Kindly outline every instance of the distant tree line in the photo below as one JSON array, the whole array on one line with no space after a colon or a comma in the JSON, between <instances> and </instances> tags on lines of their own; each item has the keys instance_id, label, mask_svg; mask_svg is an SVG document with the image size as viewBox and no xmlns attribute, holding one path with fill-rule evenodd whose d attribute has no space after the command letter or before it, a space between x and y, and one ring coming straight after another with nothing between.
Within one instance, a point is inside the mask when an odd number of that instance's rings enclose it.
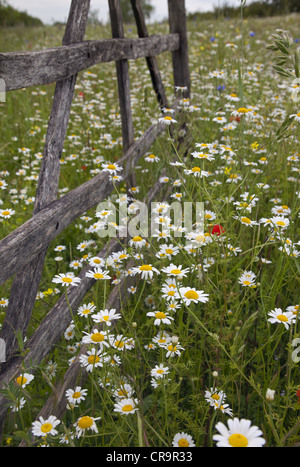
<instances>
[{"instance_id":1,"label":"distant tree line","mask_svg":"<svg viewBox=\"0 0 300 467\"><path fill-rule=\"evenodd\" d=\"M11 6L4 0L0 0L0 27L7 27L19 25L30 26L42 26L43 24L41 20L37 18L35 18L24 12L19 11Z\"/></svg>"},{"instance_id":2,"label":"distant tree line","mask_svg":"<svg viewBox=\"0 0 300 467\"><path fill-rule=\"evenodd\" d=\"M255 1L249 4L245 3L243 14L244 18L251 17L266 17L294 13L300 13L300 0L262 0L260 1ZM212 19L221 16L233 18L240 15L240 7L232 7L226 3L219 7L215 7L213 12L197 12L188 14L188 19Z\"/></svg>"}]
</instances>

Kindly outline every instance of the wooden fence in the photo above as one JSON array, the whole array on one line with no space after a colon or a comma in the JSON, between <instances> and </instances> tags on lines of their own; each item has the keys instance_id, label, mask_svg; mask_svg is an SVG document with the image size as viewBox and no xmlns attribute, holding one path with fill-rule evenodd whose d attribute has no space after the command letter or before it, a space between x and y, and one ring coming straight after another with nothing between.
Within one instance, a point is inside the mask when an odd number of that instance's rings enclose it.
<instances>
[{"instance_id":1,"label":"wooden fence","mask_svg":"<svg viewBox=\"0 0 300 467\"><path fill-rule=\"evenodd\" d=\"M64 333L72 318L65 295L61 297L26 344L26 356L21 358L18 353L18 334L25 338L38 291L48 245L72 222L82 214L106 199L115 190L112 182L101 173L71 191L61 198L57 199L60 170L60 160L66 135L76 80L79 72L99 63L116 61L116 68L122 128L123 154L118 163L123 169L123 180L130 180L134 173L135 165L165 129L165 125L155 124L148 128L139 139L135 139L130 102L130 85L128 60L146 58L159 107L169 106L155 56L167 51L172 53L174 85L185 89L183 97L190 97L190 83L187 36L184 0L168 0L170 34L149 36L140 1L131 0L139 38L125 39L120 0L108 0L111 22L112 38L84 42L85 32L90 4L90 0L72 0L62 46L38 51L0 53L0 78L5 81L7 91L56 82L51 113L48 125L32 218L0 241L0 285L13 276L9 301L0 336L6 343L6 362L0 364L0 384L2 388L27 367L35 367L49 354ZM77 307L95 281L86 277L83 269L80 274L82 280L79 286L68 292L68 297L71 307ZM42 411L43 415L54 413L61 414L62 406L58 396L49 400ZM67 373L61 388L56 389L56 394L62 394L62 388L76 376L77 360ZM0 434L3 430L7 409L3 393L0 397ZM98 254L103 257L120 248L118 241L113 241ZM161 187L158 181L144 201L149 203ZM108 302L118 307L116 296L113 292Z\"/></svg>"}]
</instances>

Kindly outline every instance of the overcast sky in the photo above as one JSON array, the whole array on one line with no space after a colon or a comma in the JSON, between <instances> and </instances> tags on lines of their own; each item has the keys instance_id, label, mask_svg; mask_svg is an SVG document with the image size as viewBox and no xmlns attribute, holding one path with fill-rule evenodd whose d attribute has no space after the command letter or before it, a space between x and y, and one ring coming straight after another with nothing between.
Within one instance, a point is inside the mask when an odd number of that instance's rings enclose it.
<instances>
[{"instance_id":1,"label":"overcast sky","mask_svg":"<svg viewBox=\"0 0 300 467\"><path fill-rule=\"evenodd\" d=\"M28 14L40 18L44 23L48 24L54 21L65 21L67 18L71 0L8 0L9 4L21 11L27 11ZM198 11L211 11L220 1L220 5L224 4L224 0L214 0L210 1L206 0L186 0L186 8L188 13ZM152 19L159 21L167 17L168 7L167 9L168 0L150 0L155 10ZM108 18L108 0L91 0L91 8L99 10L99 17L102 21L106 22ZM240 0L227 0L227 4L234 6L240 5Z\"/></svg>"}]
</instances>

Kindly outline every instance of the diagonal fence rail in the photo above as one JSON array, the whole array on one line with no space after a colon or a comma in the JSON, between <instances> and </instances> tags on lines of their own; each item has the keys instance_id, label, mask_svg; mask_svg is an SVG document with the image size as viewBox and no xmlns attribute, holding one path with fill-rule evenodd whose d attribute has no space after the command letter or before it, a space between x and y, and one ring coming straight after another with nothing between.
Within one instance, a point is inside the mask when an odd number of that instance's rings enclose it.
<instances>
[{"instance_id":1,"label":"diagonal fence rail","mask_svg":"<svg viewBox=\"0 0 300 467\"><path fill-rule=\"evenodd\" d=\"M33 52L22 52L0 53L0 78L5 81L7 91L38 85L43 85L55 82L55 92L46 137L32 218L0 241L0 285L13 276L10 297L0 336L6 342L7 362L0 364L0 385L7 384L19 367L31 363L16 356L18 348L17 333L25 338L41 280L48 244L78 217L107 198L116 187L104 174L97 175L61 198L57 199L60 170L60 160L67 131L74 91L78 73L96 64L115 60L122 125L123 154L118 163L123 169L123 181L129 181L134 174L135 165L165 129L164 125L156 124L147 129L139 139L135 139L130 104L130 85L128 60L142 58L146 59L158 103L161 108L168 104L156 59L157 55L167 51L172 53L174 88L178 86L184 89L184 97L190 97L190 83L187 35L184 0L168 0L170 34L149 36L144 18L140 0L131 0L139 37L135 39L125 39L124 34L120 0L108 0L111 20L112 39L84 41L85 32L90 4L90 0L72 0L62 46ZM62 297L43 323L44 328L40 328L30 341L35 349L34 339L45 343L48 334L53 345L63 333L68 324L68 318L54 328L57 311L66 298ZM71 299L78 304L92 285L90 282L86 288L75 290ZM6 411L0 410L0 434L3 429ZM40 345L38 361L46 355L47 346Z\"/></svg>"}]
</instances>

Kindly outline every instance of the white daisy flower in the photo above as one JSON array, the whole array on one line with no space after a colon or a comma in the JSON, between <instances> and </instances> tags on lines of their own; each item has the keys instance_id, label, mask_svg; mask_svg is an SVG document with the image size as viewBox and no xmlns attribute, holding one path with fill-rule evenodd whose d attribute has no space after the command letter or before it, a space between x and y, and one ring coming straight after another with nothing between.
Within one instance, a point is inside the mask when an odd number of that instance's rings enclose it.
<instances>
[{"instance_id":1,"label":"white daisy flower","mask_svg":"<svg viewBox=\"0 0 300 467\"><path fill-rule=\"evenodd\" d=\"M178 292L177 293L176 298L183 300L186 305L188 306L192 303L196 303L200 302L205 303L209 300L209 295L204 293L203 291L196 290L195 288L185 287L180 287Z\"/></svg>"},{"instance_id":2,"label":"white daisy flower","mask_svg":"<svg viewBox=\"0 0 300 467\"><path fill-rule=\"evenodd\" d=\"M156 311L154 312L149 312L148 311L147 316L155 318L154 323L155 326L159 326L162 323L167 324L171 324L171 321L175 319L174 318L168 315L170 314L159 311Z\"/></svg>"},{"instance_id":3,"label":"white daisy flower","mask_svg":"<svg viewBox=\"0 0 300 467\"><path fill-rule=\"evenodd\" d=\"M123 415L126 415L134 413L138 410L138 406L137 408L138 403L137 399L129 398L124 398L115 403L114 410L114 412L117 412Z\"/></svg>"},{"instance_id":4,"label":"white daisy flower","mask_svg":"<svg viewBox=\"0 0 300 467\"><path fill-rule=\"evenodd\" d=\"M213 436L213 440L216 441L217 447L262 447L266 442L264 438L262 438L262 431L256 426L251 426L251 422L250 420L234 418L228 420L228 429L222 422L218 422L215 427L219 433Z\"/></svg>"},{"instance_id":5,"label":"white daisy flower","mask_svg":"<svg viewBox=\"0 0 300 467\"><path fill-rule=\"evenodd\" d=\"M267 315L271 317L267 320L272 324L276 323L283 324L287 330L289 327L295 320L295 316L293 312L285 312L280 308L275 308L275 309L269 312Z\"/></svg>"},{"instance_id":6,"label":"white daisy flower","mask_svg":"<svg viewBox=\"0 0 300 467\"><path fill-rule=\"evenodd\" d=\"M195 447L194 441L190 435L183 432L179 433L176 433L173 439L172 444L173 447L185 448L186 447Z\"/></svg>"},{"instance_id":7,"label":"white daisy flower","mask_svg":"<svg viewBox=\"0 0 300 467\"><path fill-rule=\"evenodd\" d=\"M76 435L78 439L81 435L85 435L88 430L90 430L98 434L98 430L95 421L99 420L100 418L101 417L96 418L88 416L82 416L84 417L80 417L74 425L76 430Z\"/></svg>"},{"instance_id":8,"label":"white daisy flower","mask_svg":"<svg viewBox=\"0 0 300 467\"><path fill-rule=\"evenodd\" d=\"M32 432L34 436L38 436L45 437L46 435L50 435L55 436L58 432L55 428L56 426L60 424L60 420L55 417L55 416L52 415L46 419L44 419L41 415L38 420L32 423Z\"/></svg>"},{"instance_id":9,"label":"white daisy flower","mask_svg":"<svg viewBox=\"0 0 300 467\"><path fill-rule=\"evenodd\" d=\"M68 272L66 273L61 273L57 275L56 274L52 281L53 282L59 284L60 284L67 287L71 285L72 286L78 286L78 285L81 281L82 280L78 277L75 277L74 273L72 272Z\"/></svg>"}]
</instances>

